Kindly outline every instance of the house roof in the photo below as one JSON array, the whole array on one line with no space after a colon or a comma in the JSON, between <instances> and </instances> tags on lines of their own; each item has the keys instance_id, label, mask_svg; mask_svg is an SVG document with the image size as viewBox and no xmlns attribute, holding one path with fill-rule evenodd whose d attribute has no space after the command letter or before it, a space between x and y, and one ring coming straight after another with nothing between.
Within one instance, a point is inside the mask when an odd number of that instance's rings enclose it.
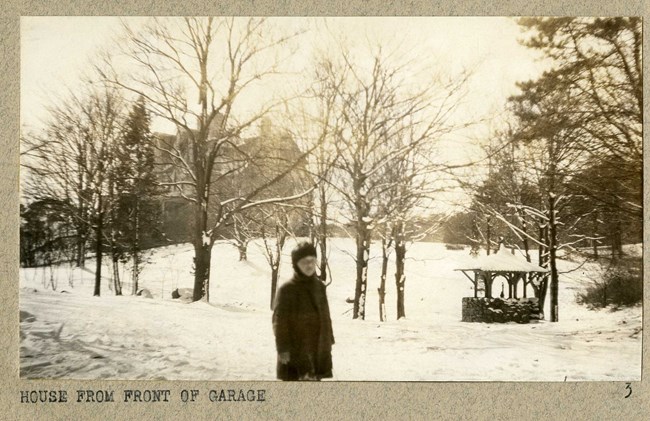
<instances>
[{"instance_id":1,"label":"house roof","mask_svg":"<svg viewBox=\"0 0 650 421\"><path fill-rule=\"evenodd\" d=\"M469 259L463 263L463 267L455 270L463 270L499 272L547 272L549 270L529 262L521 256L515 255L504 247L494 254L488 255L483 255Z\"/></svg>"}]
</instances>

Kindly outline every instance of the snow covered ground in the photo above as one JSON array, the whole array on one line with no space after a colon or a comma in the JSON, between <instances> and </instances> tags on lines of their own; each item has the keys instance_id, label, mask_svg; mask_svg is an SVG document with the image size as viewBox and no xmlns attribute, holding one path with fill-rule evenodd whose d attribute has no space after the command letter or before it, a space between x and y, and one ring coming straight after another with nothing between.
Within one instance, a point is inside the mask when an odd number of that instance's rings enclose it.
<instances>
[{"instance_id":1,"label":"snow covered ground","mask_svg":"<svg viewBox=\"0 0 650 421\"><path fill-rule=\"evenodd\" d=\"M55 291L45 286L51 277L49 268L21 269L20 290L21 376L28 378L238 380L273 380L275 376L275 354L270 312L270 270L257 244L250 245L248 262L237 262L237 250L227 243L217 243L213 252L211 302L188 303L170 298L172 289L192 287L191 265L193 252L189 244L156 249L141 276L141 287L148 289L154 298L131 296L129 283L124 283L125 296L115 296L109 288L111 271L106 267L101 297L93 297L93 271L59 266L51 272L57 283ZM440 243L415 243L407 253L406 319L395 321L395 280L390 276L387 283L387 322L378 322L377 291L380 265L378 244L373 246L370 265L366 321L353 320L347 298L354 295L353 239L332 239L330 258L333 281L328 290L336 342L333 351L335 380L470 381L526 381L641 380L642 306L617 310L589 310L575 302L575 296L598 270L592 263L560 277L560 323L540 322L526 325L461 323L461 297L473 295L471 283L460 273L452 271L468 259L468 251L449 251ZM285 280L292 274L288 256L292 243L286 246L280 276ZM578 264L562 260L560 270L576 268ZM86 268L94 268L90 260Z\"/></svg>"}]
</instances>

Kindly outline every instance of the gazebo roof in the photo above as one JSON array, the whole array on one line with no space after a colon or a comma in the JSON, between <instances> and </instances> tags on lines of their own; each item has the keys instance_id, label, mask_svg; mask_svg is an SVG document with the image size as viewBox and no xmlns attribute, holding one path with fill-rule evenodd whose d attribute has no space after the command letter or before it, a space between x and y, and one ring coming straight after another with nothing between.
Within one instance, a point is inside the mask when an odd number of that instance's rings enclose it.
<instances>
[{"instance_id":1,"label":"gazebo roof","mask_svg":"<svg viewBox=\"0 0 650 421\"><path fill-rule=\"evenodd\" d=\"M463 267L455 270L462 270L498 272L547 272L549 270L529 262L525 258L513 254L505 248L501 248L498 252L490 255L483 255L472 258L464 262Z\"/></svg>"}]
</instances>

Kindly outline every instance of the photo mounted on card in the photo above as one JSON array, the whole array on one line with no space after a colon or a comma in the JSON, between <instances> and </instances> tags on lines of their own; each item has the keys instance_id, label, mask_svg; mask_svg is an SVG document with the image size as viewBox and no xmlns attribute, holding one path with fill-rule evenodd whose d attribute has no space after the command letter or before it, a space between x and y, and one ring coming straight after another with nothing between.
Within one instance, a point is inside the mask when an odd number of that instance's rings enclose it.
<instances>
[{"instance_id":1,"label":"photo mounted on card","mask_svg":"<svg viewBox=\"0 0 650 421\"><path fill-rule=\"evenodd\" d=\"M642 18L540 17L59 17L21 17L20 125L20 379L322 381L640 381L642 355L642 190Z\"/></svg>"}]
</instances>

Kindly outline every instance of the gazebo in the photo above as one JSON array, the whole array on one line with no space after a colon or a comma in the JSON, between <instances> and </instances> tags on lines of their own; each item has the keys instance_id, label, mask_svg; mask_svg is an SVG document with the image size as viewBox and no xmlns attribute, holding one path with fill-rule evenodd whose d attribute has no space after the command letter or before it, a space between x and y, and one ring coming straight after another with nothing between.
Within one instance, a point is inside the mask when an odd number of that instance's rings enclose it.
<instances>
[{"instance_id":1,"label":"gazebo","mask_svg":"<svg viewBox=\"0 0 650 421\"><path fill-rule=\"evenodd\" d=\"M523 257L518 257L502 246L499 251L491 255L476 257L457 270L463 273L472 283L474 287L474 297L463 297L463 309L462 320L470 322L502 322L513 321L521 323L526 323L540 312L537 295L538 280L548 272L548 270L525 260ZM500 276L508 284L507 295L503 289L499 297L493 297L493 284ZM534 297L527 297L527 285L531 285L534 292ZM483 286L484 296L479 298L479 286ZM518 285L522 285L520 295Z\"/></svg>"}]
</instances>

